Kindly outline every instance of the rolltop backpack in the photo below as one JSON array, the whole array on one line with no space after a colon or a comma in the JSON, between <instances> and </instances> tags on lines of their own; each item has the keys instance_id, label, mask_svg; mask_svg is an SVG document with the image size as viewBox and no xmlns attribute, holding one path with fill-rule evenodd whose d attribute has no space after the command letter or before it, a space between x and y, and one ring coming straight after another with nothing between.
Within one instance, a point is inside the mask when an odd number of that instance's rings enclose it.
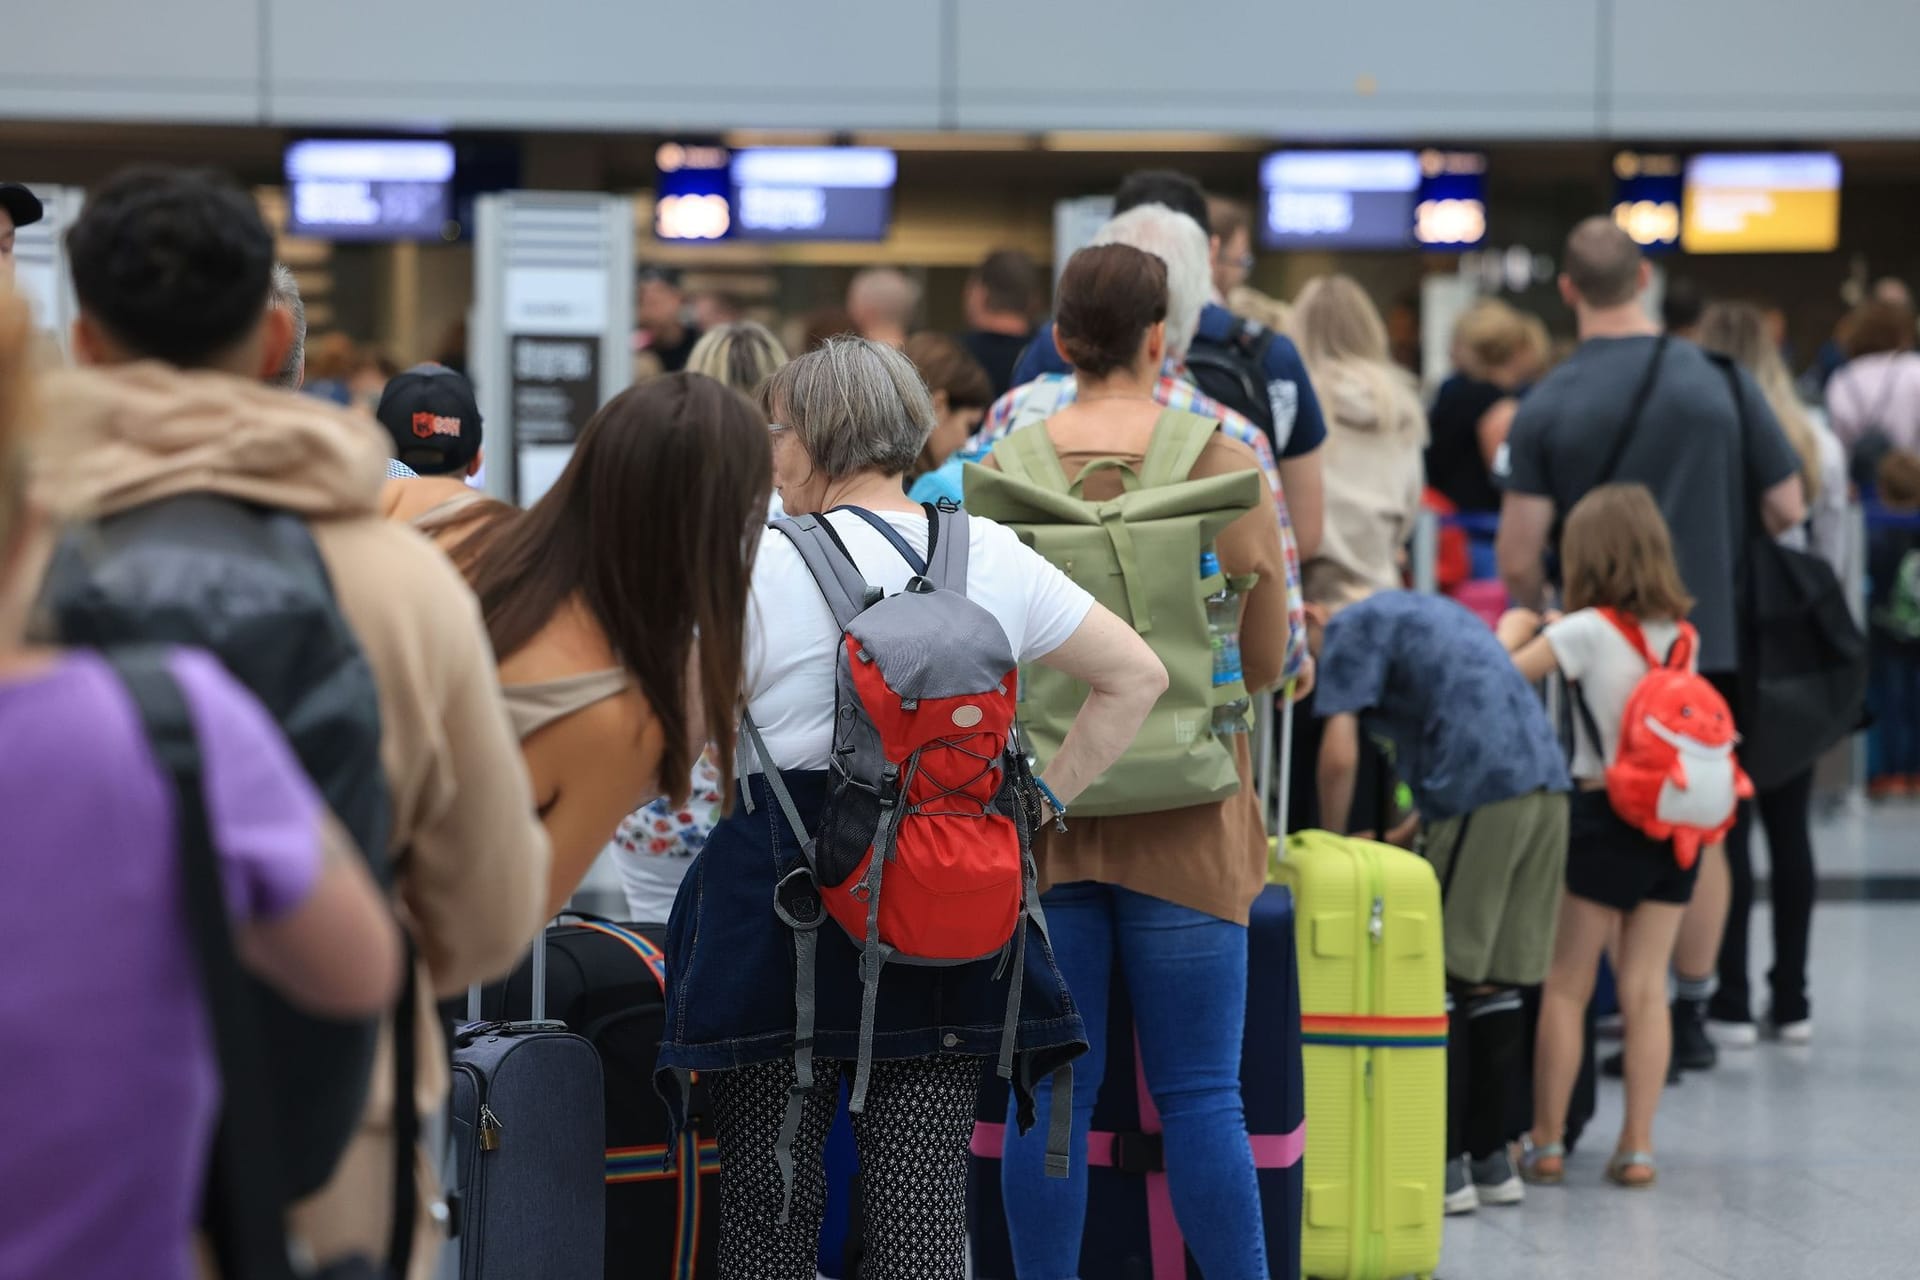
<instances>
[{"instance_id":1,"label":"rolltop backpack","mask_svg":"<svg viewBox=\"0 0 1920 1280\"><path fill-rule=\"evenodd\" d=\"M1075 812L1090 817L1129 815L1224 801L1242 787L1237 748L1212 730L1216 709L1251 702L1241 678L1216 683L1216 658L1207 600L1224 590L1243 594L1255 585L1254 577L1226 579L1215 570L1202 577L1203 558L1226 528L1259 505L1266 480L1252 468L1193 480L1190 472L1218 430L1216 421L1171 409L1161 415L1138 469L1118 459L1097 459L1070 480L1043 424L1013 431L993 450L998 469L970 466L966 482L967 507L974 514L999 521L1139 633L1165 666L1170 685L1123 756L1075 801ZM1033 756L1045 765L1059 751L1087 695L1086 685L1046 666L1030 665L1021 673L1019 726ZM1125 491L1104 502L1083 498L1084 480L1104 469L1119 471Z\"/></svg>"},{"instance_id":2,"label":"rolltop backpack","mask_svg":"<svg viewBox=\"0 0 1920 1280\"><path fill-rule=\"evenodd\" d=\"M1613 609L1600 611L1649 667L1626 702L1615 759L1607 764L1605 780L1611 806L1623 821L1655 840L1671 840L1677 862L1683 868L1692 868L1702 848L1723 839L1735 824L1739 801L1753 797L1755 788L1735 757L1736 726L1723 696L1693 668L1698 632L1685 621L1664 662L1654 656L1638 621ZM1605 755L1594 714L1576 690L1576 707L1598 755Z\"/></svg>"},{"instance_id":3,"label":"rolltop backpack","mask_svg":"<svg viewBox=\"0 0 1920 1280\"><path fill-rule=\"evenodd\" d=\"M969 538L965 513L928 506L930 540L925 564L884 527L917 574L893 597L869 585L826 519L815 515L773 524L799 551L843 634L836 669L834 729L828 796L817 830L809 834L755 723L746 716L742 731L804 853L804 861L775 888L775 911L796 938L795 1082L775 1155L783 1174L782 1223L791 1208L794 1140L811 1087L818 929L830 919L861 949L862 1010L850 1111L864 1110L873 1056L878 988L888 965L958 966L999 957L1011 979L997 1072L1010 1079L1018 1031L1028 929L1044 929L1030 840L1040 812L1028 764L1014 744L1017 674L1011 643L995 616L966 596ZM1064 1177L1071 1094L1070 1067L1056 1075L1048 1167Z\"/></svg>"}]
</instances>

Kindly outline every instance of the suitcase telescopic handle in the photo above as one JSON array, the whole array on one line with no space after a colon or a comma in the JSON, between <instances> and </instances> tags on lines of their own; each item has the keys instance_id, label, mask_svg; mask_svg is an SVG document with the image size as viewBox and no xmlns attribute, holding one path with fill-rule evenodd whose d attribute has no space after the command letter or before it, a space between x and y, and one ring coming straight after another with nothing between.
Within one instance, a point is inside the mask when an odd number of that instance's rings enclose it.
<instances>
[{"instance_id":1,"label":"suitcase telescopic handle","mask_svg":"<svg viewBox=\"0 0 1920 1280\"><path fill-rule=\"evenodd\" d=\"M1257 705L1255 759L1257 786L1263 820L1276 823L1269 833L1280 837L1283 852L1290 810L1291 790L1292 736L1295 684L1291 680L1276 694L1262 696ZM1276 757L1271 709L1277 703L1280 709L1279 749ZM1278 788L1278 813L1275 821L1272 803L1276 784Z\"/></svg>"},{"instance_id":2,"label":"suitcase telescopic handle","mask_svg":"<svg viewBox=\"0 0 1920 1280\"><path fill-rule=\"evenodd\" d=\"M547 994L547 926L543 925L531 949L531 997L530 1020L536 1022L545 1021ZM476 983L470 986L468 992L468 1021L474 1023L483 1022L482 986Z\"/></svg>"}]
</instances>

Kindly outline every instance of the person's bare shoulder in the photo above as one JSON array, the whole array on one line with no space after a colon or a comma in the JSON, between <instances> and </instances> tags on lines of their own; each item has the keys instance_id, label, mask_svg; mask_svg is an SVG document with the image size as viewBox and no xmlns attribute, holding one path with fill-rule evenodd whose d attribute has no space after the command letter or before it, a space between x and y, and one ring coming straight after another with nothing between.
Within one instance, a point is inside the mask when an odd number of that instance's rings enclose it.
<instances>
[{"instance_id":1,"label":"person's bare shoulder","mask_svg":"<svg viewBox=\"0 0 1920 1280\"><path fill-rule=\"evenodd\" d=\"M443 503L472 491L462 480L442 476L417 477L389 479L383 487L381 497L381 512L388 520L410 522Z\"/></svg>"},{"instance_id":2,"label":"person's bare shoulder","mask_svg":"<svg viewBox=\"0 0 1920 1280\"><path fill-rule=\"evenodd\" d=\"M1225 432L1215 431L1190 474L1195 478L1211 477L1244 470L1263 471L1261 461L1251 446L1229 436Z\"/></svg>"}]
</instances>

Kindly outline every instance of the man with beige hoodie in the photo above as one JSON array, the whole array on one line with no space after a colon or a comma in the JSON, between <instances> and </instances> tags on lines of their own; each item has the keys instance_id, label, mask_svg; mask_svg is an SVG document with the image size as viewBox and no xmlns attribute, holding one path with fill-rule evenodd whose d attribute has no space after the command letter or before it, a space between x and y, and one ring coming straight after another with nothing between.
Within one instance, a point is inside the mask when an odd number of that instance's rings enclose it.
<instances>
[{"instance_id":1,"label":"man with beige hoodie","mask_svg":"<svg viewBox=\"0 0 1920 1280\"><path fill-rule=\"evenodd\" d=\"M358 638L378 685L383 765L390 790L395 904L420 954L416 1094L423 1117L442 1109L448 1083L446 1050L431 1001L510 970L541 927L549 856L527 775L497 690L494 663L474 599L452 567L423 536L381 518L378 505L390 447L384 432L369 418L259 383L279 371L291 340L287 312L269 305L273 238L245 193L212 175L150 169L123 174L95 193L70 235L68 248L80 310L72 347L81 367L45 379L36 496L63 514L105 516L187 493L217 494L302 516L332 580L340 611ZM363 1123L328 1186L293 1212L293 1234L323 1264L346 1256L387 1257L394 1192L392 1038L383 1035ZM421 1151L412 1278L433 1273L441 1193L431 1160Z\"/></svg>"}]
</instances>

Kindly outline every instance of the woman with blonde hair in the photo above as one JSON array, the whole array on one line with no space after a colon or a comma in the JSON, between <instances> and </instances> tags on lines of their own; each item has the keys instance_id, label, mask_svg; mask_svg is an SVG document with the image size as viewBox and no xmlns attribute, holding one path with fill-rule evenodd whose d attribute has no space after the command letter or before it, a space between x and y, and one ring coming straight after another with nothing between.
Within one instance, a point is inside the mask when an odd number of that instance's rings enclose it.
<instances>
[{"instance_id":1,"label":"woman with blonde hair","mask_svg":"<svg viewBox=\"0 0 1920 1280\"><path fill-rule=\"evenodd\" d=\"M699 339L688 357L687 372L703 374L744 395L755 396L761 385L791 358L776 336L764 325L751 321L740 321L722 325L708 331Z\"/></svg>"},{"instance_id":2,"label":"woman with blonde hair","mask_svg":"<svg viewBox=\"0 0 1920 1280\"><path fill-rule=\"evenodd\" d=\"M1485 298L1468 308L1456 321L1450 351L1457 372L1442 385L1430 411L1431 442L1426 459L1430 484L1463 512L1498 512L1501 496L1491 477L1493 464L1505 440L1518 404L1518 393L1542 375L1550 356L1549 338L1541 321L1497 299Z\"/></svg>"},{"instance_id":3,"label":"woman with blonde hair","mask_svg":"<svg viewBox=\"0 0 1920 1280\"><path fill-rule=\"evenodd\" d=\"M1336 609L1401 585L1400 557L1418 517L1425 481L1422 455L1427 425L1409 375L1391 360L1386 323L1364 290L1348 276L1332 275L1311 280L1295 301L1290 329L1321 400L1328 426L1323 467L1327 514L1319 549L1302 567L1302 590L1307 604ZM1319 825L1317 773L1322 723L1305 700L1293 720L1293 829Z\"/></svg>"},{"instance_id":4,"label":"woman with blonde hair","mask_svg":"<svg viewBox=\"0 0 1920 1280\"><path fill-rule=\"evenodd\" d=\"M1400 585L1399 555L1412 533L1424 484L1423 450L1427 424L1407 374L1391 361L1385 324L1371 299L1353 279L1337 274L1310 281L1295 303L1291 330L1325 406L1330 429L1324 464L1328 517L1319 551L1303 568L1303 589L1308 602L1338 606Z\"/></svg>"},{"instance_id":5,"label":"woman with blonde hair","mask_svg":"<svg viewBox=\"0 0 1920 1280\"><path fill-rule=\"evenodd\" d=\"M1716 302L1705 308L1698 338L1703 347L1726 355L1753 375L1800 461L1809 517L1806 528L1790 530L1781 541L1806 547L1844 574L1848 486L1846 453L1837 436L1812 421L1799 402L1790 375L1776 349L1762 308L1748 302ZM1765 832L1771 871L1774 958L1769 1024L1782 1039L1803 1044L1812 1034L1806 970L1815 885L1811 821L1813 768L1759 793L1754 809ZM1741 821L1725 843L1733 891L1719 956L1719 988L1708 1007L1715 1039L1725 1047L1751 1047L1758 1039L1750 995L1748 929L1753 899L1752 820Z\"/></svg>"},{"instance_id":6,"label":"woman with blonde hair","mask_svg":"<svg viewBox=\"0 0 1920 1280\"><path fill-rule=\"evenodd\" d=\"M1792 531L1785 541L1802 546L1828 561L1838 574L1844 572L1845 525L1848 491L1846 452L1836 434L1812 420L1799 399L1791 375L1774 344L1763 308L1749 302L1714 302L1703 311L1698 340L1706 349L1725 355L1753 375L1801 463L1801 477L1809 515L1806 532Z\"/></svg>"}]
</instances>

